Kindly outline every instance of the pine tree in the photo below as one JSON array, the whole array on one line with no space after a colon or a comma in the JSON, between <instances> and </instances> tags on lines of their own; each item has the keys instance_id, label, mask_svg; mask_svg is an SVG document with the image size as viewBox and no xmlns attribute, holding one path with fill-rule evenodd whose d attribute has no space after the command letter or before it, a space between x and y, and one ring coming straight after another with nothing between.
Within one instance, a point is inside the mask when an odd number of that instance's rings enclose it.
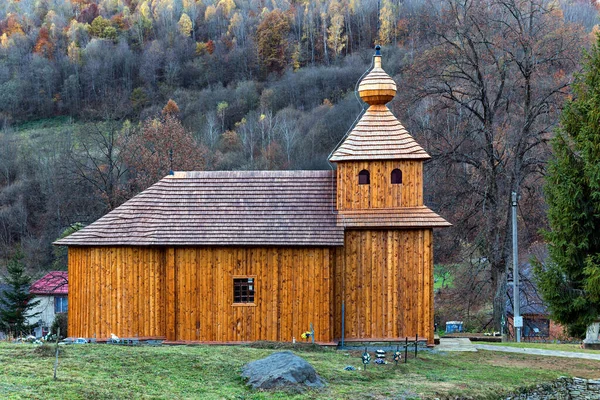
<instances>
[{"instance_id":1,"label":"pine tree","mask_svg":"<svg viewBox=\"0 0 600 400\"><path fill-rule=\"evenodd\" d=\"M536 269L539 287L554 319L567 326L569 334L580 337L585 333L586 327L600 315L600 127L598 123L600 115L600 35L596 43L584 57L584 67L574 86L574 99L567 103L561 117L560 130L552 141L554 157L549 163L545 189L550 230L544 233L549 246L550 260L544 265L538 264Z\"/></svg>"},{"instance_id":2,"label":"pine tree","mask_svg":"<svg viewBox=\"0 0 600 400\"><path fill-rule=\"evenodd\" d=\"M0 296L0 324L4 330L14 334L15 336L27 334L31 329L33 325L28 324L28 319L39 315L39 313L29 313L32 308L39 304L39 300L32 301L34 296L29 293L29 289L31 282L31 278L25 274L25 268L23 262L24 256L19 250L8 263L7 268L7 273L4 280L10 288Z\"/></svg>"}]
</instances>

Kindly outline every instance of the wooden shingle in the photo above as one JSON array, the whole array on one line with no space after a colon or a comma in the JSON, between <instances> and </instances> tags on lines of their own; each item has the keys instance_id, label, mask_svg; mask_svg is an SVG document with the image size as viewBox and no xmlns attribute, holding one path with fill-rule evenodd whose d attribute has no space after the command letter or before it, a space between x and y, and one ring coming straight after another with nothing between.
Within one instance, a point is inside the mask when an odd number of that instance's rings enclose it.
<instances>
[{"instance_id":1,"label":"wooden shingle","mask_svg":"<svg viewBox=\"0 0 600 400\"><path fill-rule=\"evenodd\" d=\"M331 162L370 160L391 160L402 159L425 160L430 158L426 151L415 141L400 122L385 105L371 105L344 141L336 150L330 158Z\"/></svg>"},{"instance_id":2,"label":"wooden shingle","mask_svg":"<svg viewBox=\"0 0 600 400\"><path fill-rule=\"evenodd\" d=\"M87 227L54 243L60 245L78 246L145 245L255 245L336 246L343 245L343 228L337 226L334 209L335 189L335 178L331 171L205 171L199 172L178 172L163 179Z\"/></svg>"},{"instance_id":3,"label":"wooden shingle","mask_svg":"<svg viewBox=\"0 0 600 400\"><path fill-rule=\"evenodd\" d=\"M348 210L338 213L338 224L346 228L429 228L448 227L452 224L424 205L419 207L384 208L363 210Z\"/></svg>"}]
</instances>

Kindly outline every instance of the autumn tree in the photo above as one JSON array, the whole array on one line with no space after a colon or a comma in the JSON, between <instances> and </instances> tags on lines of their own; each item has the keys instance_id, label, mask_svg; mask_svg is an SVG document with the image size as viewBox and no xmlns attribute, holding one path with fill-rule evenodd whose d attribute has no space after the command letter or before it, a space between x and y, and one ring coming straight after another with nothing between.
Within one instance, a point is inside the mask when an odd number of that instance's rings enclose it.
<instances>
[{"instance_id":1,"label":"autumn tree","mask_svg":"<svg viewBox=\"0 0 600 400\"><path fill-rule=\"evenodd\" d=\"M600 36L597 36L596 43L585 57L584 69L574 86L575 98L567 103L562 114L560 128L552 142L553 156L549 163L545 189L550 229L545 234L549 249L549 259L544 263L538 262L536 270L540 290L553 318L568 327L569 333L579 337L583 336L588 325L596 320L600 314L600 232L600 148L600 129L597 118L600 108Z\"/></svg>"},{"instance_id":2,"label":"autumn tree","mask_svg":"<svg viewBox=\"0 0 600 400\"><path fill-rule=\"evenodd\" d=\"M341 3L337 0L332 0L329 5L328 13L330 20L330 24L328 29L327 44L330 48L335 58L339 56L346 44L347 39L343 32L344 30L344 15Z\"/></svg>"},{"instance_id":3,"label":"autumn tree","mask_svg":"<svg viewBox=\"0 0 600 400\"><path fill-rule=\"evenodd\" d=\"M165 113L162 118L149 119L143 123L141 129L135 131L124 138L123 147L123 158L129 169L129 192L134 194L145 189L167 175L170 171L181 170L185 171L203 169L205 164L205 150L195 142L192 136L182 125L179 119L171 113Z\"/></svg>"},{"instance_id":4,"label":"autumn tree","mask_svg":"<svg viewBox=\"0 0 600 400\"><path fill-rule=\"evenodd\" d=\"M182 13L178 23L178 28L181 35L185 37L190 37L193 27L192 22L190 18L186 13Z\"/></svg>"},{"instance_id":5,"label":"autumn tree","mask_svg":"<svg viewBox=\"0 0 600 400\"><path fill-rule=\"evenodd\" d=\"M180 111L178 106L176 102L174 100L170 99L169 99L167 103L163 108L161 112L163 116L173 116L177 117Z\"/></svg>"},{"instance_id":6,"label":"autumn tree","mask_svg":"<svg viewBox=\"0 0 600 400\"><path fill-rule=\"evenodd\" d=\"M262 22L259 25L256 32L258 50L261 66L269 73L273 72L282 73L286 67L288 62L288 35L290 30L290 26L288 18L283 11L276 9L264 15Z\"/></svg>"},{"instance_id":7,"label":"autumn tree","mask_svg":"<svg viewBox=\"0 0 600 400\"><path fill-rule=\"evenodd\" d=\"M423 133L422 141L427 144L434 160L429 169L433 197L449 220L455 224L455 247L461 242L469 242L489 262L491 269L490 281L493 288L493 318L495 329L499 329L505 305L507 267L510 262L510 196L512 191L522 194L521 205L541 202L540 179L548 155L547 142L557 119L558 110L568 92L571 74L577 65L577 50L581 42L580 32L557 16L545 0L445 0L439 11L439 19L428 47L415 61L405 84L413 89L414 97L405 99L414 104L405 104L410 111L407 116L415 126L414 131ZM544 220L537 215L522 215L527 226L534 227L528 241L538 239L535 230Z\"/></svg>"},{"instance_id":8,"label":"autumn tree","mask_svg":"<svg viewBox=\"0 0 600 400\"><path fill-rule=\"evenodd\" d=\"M97 16L92 22L90 28L90 35L100 38L105 39L115 40L117 37L117 32L116 28L112 26L111 22L101 16Z\"/></svg>"},{"instance_id":9,"label":"autumn tree","mask_svg":"<svg viewBox=\"0 0 600 400\"><path fill-rule=\"evenodd\" d=\"M390 0L384 0L381 2L381 6L379 14L379 31L378 38L380 43L384 45L389 44L396 39L396 26L397 22L395 16L395 7L398 7Z\"/></svg>"},{"instance_id":10,"label":"autumn tree","mask_svg":"<svg viewBox=\"0 0 600 400\"><path fill-rule=\"evenodd\" d=\"M42 56L50 59L53 57L54 45L51 38L48 30L46 27L42 27L39 32L37 41L34 47L34 53L38 54Z\"/></svg>"}]
</instances>

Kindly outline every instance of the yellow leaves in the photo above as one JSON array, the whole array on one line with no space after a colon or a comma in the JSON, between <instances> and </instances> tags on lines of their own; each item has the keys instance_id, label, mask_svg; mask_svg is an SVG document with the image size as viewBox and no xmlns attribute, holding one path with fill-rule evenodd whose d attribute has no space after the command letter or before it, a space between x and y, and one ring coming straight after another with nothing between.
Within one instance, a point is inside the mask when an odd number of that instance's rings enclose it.
<instances>
[{"instance_id":1,"label":"yellow leaves","mask_svg":"<svg viewBox=\"0 0 600 400\"><path fill-rule=\"evenodd\" d=\"M196 42L196 47L195 54L198 56L203 55L207 50L207 44L202 42L198 42L197 44Z\"/></svg>"},{"instance_id":2,"label":"yellow leaves","mask_svg":"<svg viewBox=\"0 0 600 400\"><path fill-rule=\"evenodd\" d=\"M8 39L8 37L6 33L3 33L0 37L0 46L3 48L8 48L9 44Z\"/></svg>"},{"instance_id":3,"label":"yellow leaves","mask_svg":"<svg viewBox=\"0 0 600 400\"><path fill-rule=\"evenodd\" d=\"M330 7L330 12L333 8L333 15L331 16L330 25L328 29L328 33L327 44L331 49L335 56L339 55L345 46L346 39L346 35L342 35L343 30L344 26L344 16L339 12L341 11L339 5L338 1L333 0ZM337 7L334 5L338 5Z\"/></svg>"},{"instance_id":4,"label":"yellow leaves","mask_svg":"<svg viewBox=\"0 0 600 400\"><path fill-rule=\"evenodd\" d=\"M216 12L217 10L215 6L211 5L209 5L206 9L204 19L206 20L204 21L209 21L215 17L216 16Z\"/></svg>"},{"instance_id":5,"label":"yellow leaves","mask_svg":"<svg viewBox=\"0 0 600 400\"><path fill-rule=\"evenodd\" d=\"M190 10L191 8L196 6L196 4L201 4L201 1L191 0L183 0L182 3L183 6L185 10Z\"/></svg>"},{"instance_id":6,"label":"yellow leaves","mask_svg":"<svg viewBox=\"0 0 600 400\"><path fill-rule=\"evenodd\" d=\"M6 28L4 31L7 35L9 37L15 34L19 34L24 35L24 32L21 25L18 20L16 15L12 13L9 13L6 19Z\"/></svg>"},{"instance_id":7,"label":"yellow leaves","mask_svg":"<svg viewBox=\"0 0 600 400\"><path fill-rule=\"evenodd\" d=\"M231 14L232 10L236 8L235 2L232 0L220 0L217 4L217 8L221 10L224 15L224 16L229 17L230 13Z\"/></svg>"},{"instance_id":8,"label":"yellow leaves","mask_svg":"<svg viewBox=\"0 0 600 400\"><path fill-rule=\"evenodd\" d=\"M238 31L242 24L243 20L241 14L237 11L232 17L229 25L227 34L230 36L237 36L235 31Z\"/></svg>"},{"instance_id":9,"label":"yellow leaves","mask_svg":"<svg viewBox=\"0 0 600 400\"><path fill-rule=\"evenodd\" d=\"M294 53L293 51L292 56L293 68L294 72L300 69L300 56L301 54L300 43L296 43L295 47L294 48Z\"/></svg>"},{"instance_id":10,"label":"yellow leaves","mask_svg":"<svg viewBox=\"0 0 600 400\"><path fill-rule=\"evenodd\" d=\"M589 41L590 43L594 43L597 39L597 38L600 33L600 28L598 24L597 24L595 25L594 25L591 32L588 36L589 36Z\"/></svg>"},{"instance_id":11,"label":"yellow leaves","mask_svg":"<svg viewBox=\"0 0 600 400\"><path fill-rule=\"evenodd\" d=\"M189 37L191 32L193 28L193 26L192 22L190 18L186 13L182 13L178 23L178 28L181 35L185 37Z\"/></svg>"},{"instance_id":12,"label":"yellow leaves","mask_svg":"<svg viewBox=\"0 0 600 400\"><path fill-rule=\"evenodd\" d=\"M379 41L381 45L389 44L395 37L396 32L395 31L396 24L394 14L394 6L391 0L383 0L379 18L380 22L379 37Z\"/></svg>"},{"instance_id":13,"label":"yellow leaves","mask_svg":"<svg viewBox=\"0 0 600 400\"><path fill-rule=\"evenodd\" d=\"M73 40L69 45L67 49L67 54L69 59L72 64L75 64L80 65L81 63L81 50Z\"/></svg>"},{"instance_id":14,"label":"yellow leaves","mask_svg":"<svg viewBox=\"0 0 600 400\"><path fill-rule=\"evenodd\" d=\"M150 8L147 1L144 1L138 8L138 10L143 17L147 19L150 19Z\"/></svg>"}]
</instances>

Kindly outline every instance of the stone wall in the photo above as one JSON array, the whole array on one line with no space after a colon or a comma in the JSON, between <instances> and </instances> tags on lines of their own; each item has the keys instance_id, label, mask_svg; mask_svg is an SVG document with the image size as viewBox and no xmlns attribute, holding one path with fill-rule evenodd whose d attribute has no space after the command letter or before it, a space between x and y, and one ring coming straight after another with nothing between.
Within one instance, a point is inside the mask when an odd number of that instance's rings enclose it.
<instances>
[{"instance_id":1,"label":"stone wall","mask_svg":"<svg viewBox=\"0 0 600 400\"><path fill-rule=\"evenodd\" d=\"M506 397L506 400L515 400L519 399L528 400L595 400L600 399L600 380L585 379L577 378L560 377L556 381L540 385Z\"/></svg>"}]
</instances>

